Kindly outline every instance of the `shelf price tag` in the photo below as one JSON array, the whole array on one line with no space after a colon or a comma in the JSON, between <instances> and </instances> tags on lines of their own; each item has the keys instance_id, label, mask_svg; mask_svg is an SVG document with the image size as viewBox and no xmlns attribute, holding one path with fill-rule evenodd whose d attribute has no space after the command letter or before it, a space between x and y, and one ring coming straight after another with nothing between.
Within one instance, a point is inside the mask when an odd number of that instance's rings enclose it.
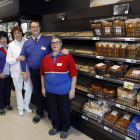
<instances>
[{"instance_id":1,"label":"shelf price tag","mask_svg":"<svg viewBox=\"0 0 140 140\"><path fill-rule=\"evenodd\" d=\"M126 59L126 62L131 63L136 63L136 60L130 59Z\"/></svg>"},{"instance_id":2,"label":"shelf price tag","mask_svg":"<svg viewBox=\"0 0 140 140\"><path fill-rule=\"evenodd\" d=\"M125 38L125 41L135 41L135 38Z\"/></svg>"},{"instance_id":3,"label":"shelf price tag","mask_svg":"<svg viewBox=\"0 0 140 140\"><path fill-rule=\"evenodd\" d=\"M93 37L92 40L99 40L101 38L97 37Z\"/></svg>"},{"instance_id":4,"label":"shelf price tag","mask_svg":"<svg viewBox=\"0 0 140 140\"><path fill-rule=\"evenodd\" d=\"M87 117L83 115L81 116L82 118L83 119L85 120L88 121L88 117Z\"/></svg>"},{"instance_id":5,"label":"shelf price tag","mask_svg":"<svg viewBox=\"0 0 140 140\"><path fill-rule=\"evenodd\" d=\"M94 95L90 94L87 94L88 97L93 98L94 98Z\"/></svg>"},{"instance_id":6,"label":"shelf price tag","mask_svg":"<svg viewBox=\"0 0 140 140\"><path fill-rule=\"evenodd\" d=\"M125 106L118 104L116 104L116 107L123 109L125 109Z\"/></svg>"},{"instance_id":7,"label":"shelf price tag","mask_svg":"<svg viewBox=\"0 0 140 140\"><path fill-rule=\"evenodd\" d=\"M126 136L125 140L134 140L130 138Z\"/></svg>"},{"instance_id":8,"label":"shelf price tag","mask_svg":"<svg viewBox=\"0 0 140 140\"><path fill-rule=\"evenodd\" d=\"M109 127L104 126L104 129L110 132L111 133L112 133L112 129L108 128Z\"/></svg>"},{"instance_id":9,"label":"shelf price tag","mask_svg":"<svg viewBox=\"0 0 140 140\"><path fill-rule=\"evenodd\" d=\"M103 76L95 75L95 78L99 79L103 79Z\"/></svg>"},{"instance_id":10,"label":"shelf price tag","mask_svg":"<svg viewBox=\"0 0 140 140\"><path fill-rule=\"evenodd\" d=\"M103 59L105 57L101 56L96 56L97 59Z\"/></svg>"},{"instance_id":11,"label":"shelf price tag","mask_svg":"<svg viewBox=\"0 0 140 140\"><path fill-rule=\"evenodd\" d=\"M125 81L123 87L128 89L133 90L134 86L134 83L126 82Z\"/></svg>"}]
</instances>

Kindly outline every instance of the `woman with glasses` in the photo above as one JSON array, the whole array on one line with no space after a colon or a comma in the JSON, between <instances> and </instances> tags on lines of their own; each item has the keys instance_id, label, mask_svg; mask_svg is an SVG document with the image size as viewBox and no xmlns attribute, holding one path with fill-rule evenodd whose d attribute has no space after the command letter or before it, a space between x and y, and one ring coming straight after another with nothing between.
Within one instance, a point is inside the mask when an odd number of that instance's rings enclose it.
<instances>
[{"instance_id":1,"label":"woman with glasses","mask_svg":"<svg viewBox=\"0 0 140 140\"><path fill-rule=\"evenodd\" d=\"M7 62L6 64L6 59L8 47L9 40L6 32L2 31L0 31L0 115L4 116L5 115L5 111L4 108L6 108L6 109L11 111L14 110L12 106L10 106L11 88L12 86L12 78L10 76L10 66Z\"/></svg>"},{"instance_id":2,"label":"woman with glasses","mask_svg":"<svg viewBox=\"0 0 140 140\"><path fill-rule=\"evenodd\" d=\"M74 60L72 56L70 54L66 55L62 55L61 51L62 43L61 37L57 35L53 35L51 39L51 44L52 52L45 56L42 62L42 64L40 69L42 88L42 93L44 97L47 97L48 113L49 113L52 120L53 129L49 130L49 135L54 135L59 131L61 131L60 137L63 139L67 138L68 134L68 131L70 127L70 111L71 101L75 96L75 87L78 73L77 72Z\"/></svg>"},{"instance_id":3,"label":"woman with glasses","mask_svg":"<svg viewBox=\"0 0 140 140\"><path fill-rule=\"evenodd\" d=\"M25 59L24 57L20 56L21 51L24 43L26 41L24 37L23 38L23 33L21 28L17 26L16 26L12 28L11 32L12 38L15 40L9 44L9 48L7 54L6 60L10 65L11 77L12 77L15 88L16 95L17 101L17 106L19 114L20 115L22 116L24 114L23 110L25 110L30 113L33 111L30 108L29 110L29 105L31 97L32 91L32 83L30 78L30 74L28 68L29 67L26 67L28 76L28 78L27 82L24 82L22 76L21 66L20 65L20 61L24 61ZM24 87L25 93L24 100L23 97L22 92L23 88L23 84L24 83Z\"/></svg>"}]
</instances>

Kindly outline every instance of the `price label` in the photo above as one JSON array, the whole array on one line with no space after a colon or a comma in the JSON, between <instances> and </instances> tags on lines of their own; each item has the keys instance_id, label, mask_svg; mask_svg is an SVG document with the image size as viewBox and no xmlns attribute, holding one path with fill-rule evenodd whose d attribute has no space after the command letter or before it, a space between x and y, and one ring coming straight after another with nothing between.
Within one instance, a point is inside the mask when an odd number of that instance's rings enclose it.
<instances>
[{"instance_id":1,"label":"price label","mask_svg":"<svg viewBox=\"0 0 140 140\"><path fill-rule=\"evenodd\" d=\"M87 95L88 97L93 98L94 98L94 95L88 94Z\"/></svg>"},{"instance_id":2,"label":"price label","mask_svg":"<svg viewBox=\"0 0 140 140\"><path fill-rule=\"evenodd\" d=\"M101 56L96 56L97 59L103 59L105 57Z\"/></svg>"},{"instance_id":3,"label":"price label","mask_svg":"<svg viewBox=\"0 0 140 140\"><path fill-rule=\"evenodd\" d=\"M104 129L110 132L111 133L112 133L112 129L108 128L109 127L104 126Z\"/></svg>"},{"instance_id":4,"label":"price label","mask_svg":"<svg viewBox=\"0 0 140 140\"><path fill-rule=\"evenodd\" d=\"M126 82L125 81L123 87L128 89L133 90L134 86L134 83Z\"/></svg>"},{"instance_id":5,"label":"price label","mask_svg":"<svg viewBox=\"0 0 140 140\"><path fill-rule=\"evenodd\" d=\"M93 37L92 40L99 40L101 38L97 37Z\"/></svg>"},{"instance_id":6,"label":"price label","mask_svg":"<svg viewBox=\"0 0 140 140\"><path fill-rule=\"evenodd\" d=\"M86 116L82 115L82 118L87 121L88 121L88 118Z\"/></svg>"},{"instance_id":7,"label":"price label","mask_svg":"<svg viewBox=\"0 0 140 140\"><path fill-rule=\"evenodd\" d=\"M125 41L135 41L135 38L125 38Z\"/></svg>"},{"instance_id":8,"label":"price label","mask_svg":"<svg viewBox=\"0 0 140 140\"><path fill-rule=\"evenodd\" d=\"M103 79L103 76L95 75L95 78L99 79Z\"/></svg>"},{"instance_id":9,"label":"price label","mask_svg":"<svg viewBox=\"0 0 140 140\"><path fill-rule=\"evenodd\" d=\"M136 63L136 60L130 59L126 59L126 62L132 63Z\"/></svg>"},{"instance_id":10,"label":"price label","mask_svg":"<svg viewBox=\"0 0 140 140\"><path fill-rule=\"evenodd\" d=\"M125 140L133 140L133 139L126 136Z\"/></svg>"},{"instance_id":11,"label":"price label","mask_svg":"<svg viewBox=\"0 0 140 140\"><path fill-rule=\"evenodd\" d=\"M116 104L116 107L123 109L125 109L125 106L118 104Z\"/></svg>"}]
</instances>

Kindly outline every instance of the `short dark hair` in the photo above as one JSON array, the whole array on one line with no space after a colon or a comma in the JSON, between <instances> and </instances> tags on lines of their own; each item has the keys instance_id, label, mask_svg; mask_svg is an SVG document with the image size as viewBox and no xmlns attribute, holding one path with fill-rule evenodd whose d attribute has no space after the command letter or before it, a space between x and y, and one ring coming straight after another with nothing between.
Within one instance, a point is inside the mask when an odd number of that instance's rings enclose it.
<instances>
[{"instance_id":1,"label":"short dark hair","mask_svg":"<svg viewBox=\"0 0 140 140\"><path fill-rule=\"evenodd\" d=\"M39 27L41 27L41 24L39 20L31 20L31 22L29 24L29 28L31 28L31 23L35 22L39 24Z\"/></svg>"},{"instance_id":2,"label":"short dark hair","mask_svg":"<svg viewBox=\"0 0 140 140\"><path fill-rule=\"evenodd\" d=\"M0 31L0 38L5 37L7 38L7 45L9 43L9 39L7 33L3 31Z\"/></svg>"},{"instance_id":3,"label":"short dark hair","mask_svg":"<svg viewBox=\"0 0 140 140\"><path fill-rule=\"evenodd\" d=\"M62 40L60 36L58 35L53 35L51 38L51 43L53 39L58 38L61 44L62 42Z\"/></svg>"},{"instance_id":4,"label":"short dark hair","mask_svg":"<svg viewBox=\"0 0 140 140\"><path fill-rule=\"evenodd\" d=\"M24 36L23 32L21 28L17 26L16 26L12 28L11 31L11 35L14 40L14 35L13 35L16 30L17 30L22 33L22 36Z\"/></svg>"}]
</instances>

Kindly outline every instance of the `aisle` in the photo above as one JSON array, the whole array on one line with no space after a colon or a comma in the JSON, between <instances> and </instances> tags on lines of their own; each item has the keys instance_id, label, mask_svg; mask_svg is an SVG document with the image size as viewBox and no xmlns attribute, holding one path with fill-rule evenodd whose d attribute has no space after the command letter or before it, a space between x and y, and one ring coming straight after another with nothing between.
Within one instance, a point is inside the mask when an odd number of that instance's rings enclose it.
<instances>
[{"instance_id":1,"label":"aisle","mask_svg":"<svg viewBox=\"0 0 140 140\"><path fill-rule=\"evenodd\" d=\"M47 112L44 113L44 116L38 124L34 124L33 125L32 120L35 115L35 111L36 109L35 105L31 104L30 103L30 107L33 111L33 113L30 113L24 112L24 116L20 116L18 115L18 111L16 107L16 100L15 93L16 92L12 91L11 104L14 108L14 111L9 111L5 110L6 112L5 116L0 116L0 140L39 140L61 140L60 137L60 133L59 133L54 136L49 136L48 133L49 129L51 129L52 128L51 123L46 116L47 116ZM70 129L68 138L65 140L93 140L74 128L72 126Z\"/></svg>"}]
</instances>

